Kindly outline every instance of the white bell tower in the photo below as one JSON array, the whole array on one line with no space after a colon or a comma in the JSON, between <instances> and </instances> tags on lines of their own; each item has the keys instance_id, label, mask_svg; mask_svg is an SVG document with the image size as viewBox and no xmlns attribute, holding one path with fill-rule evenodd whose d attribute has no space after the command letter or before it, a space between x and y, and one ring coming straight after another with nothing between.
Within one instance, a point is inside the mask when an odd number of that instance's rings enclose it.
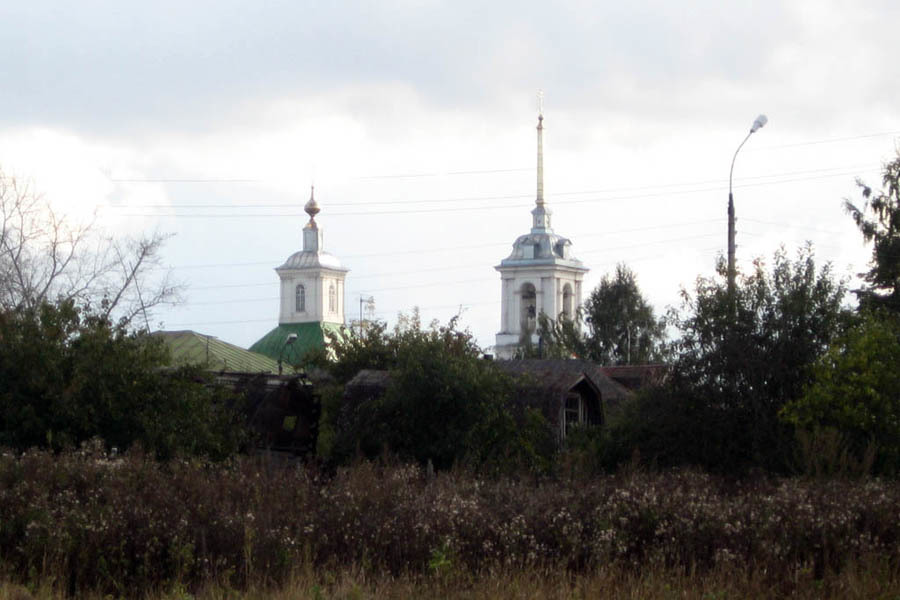
<instances>
[{"instance_id":1,"label":"white bell tower","mask_svg":"<svg viewBox=\"0 0 900 600\"><path fill-rule=\"evenodd\" d=\"M530 233L521 236L514 241L512 253L494 268L501 274L501 308L500 331L496 334L495 353L499 359L512 359L522 340L528 339L536 346L539 342L537 331L537 316L542 313L553 319L572 318L581 302L583 276L589 269L571 254L571 240L555 234L551 226L551 212L544 199L543 162L542 138L543 134L543 117L541 109L538 117L537 134L537 191L536 204L532 212L532 227Z\"/></svg>"},{"instance_id":2,"label":"white bell tower","mask_svg":"<svg viewBox=\"0 0 900 600\"><path fill-rule=\"evenodd\" d=\"M314 322L344 324L344 281L348 270L342 266L338 258L324 251L323 246L323 232L314 219L321 209L314 198L314 187L310 197L303 210L311 217L302 230L303 249L291 255L276 271L280 279L280 301L279 324L309 323Z\"/></svg>"}]
</instances>

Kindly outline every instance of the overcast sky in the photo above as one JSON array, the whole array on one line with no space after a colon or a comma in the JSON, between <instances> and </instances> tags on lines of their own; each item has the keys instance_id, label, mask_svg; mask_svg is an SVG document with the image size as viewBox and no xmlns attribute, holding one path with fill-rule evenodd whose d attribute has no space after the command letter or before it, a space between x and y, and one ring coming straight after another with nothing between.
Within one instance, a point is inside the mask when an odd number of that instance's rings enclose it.
<instances>
[{"instance_id":1,"label":"overcast sky","mask_svg":"<svg viewBox=\"0 0 900 600\"><path fill-rule=\"evenodd\" d=\"M865 270L869 254L842 208L843 198L857 198L856 177L878 184L882 163L894 157L900 136L898 2L810 0L734 2L492 2L385 0L374 2L30 2L0 2L0 168L31 181L55 206L77 221L96 211L100 225L116 233L173 232L163 260L187 286L186 303L153 314L153 328L192 329L247 347L277 324L278 280L273 268L301 246L302 209L314 181L326 247L347 265L347 319L357 318L360 295L374 296L378 316L392 323L398 313L419 305L425 318L446 321L459 311L482 345L490 346L499 327L500 279L493 267L508 255L515 237L528 231L535 192L536 91L545 90L545 188L556 232L573 240L573 253L589 267L586 292L619 262L627 262L658 312L678 303L678 289L713 271L717 254L725 252L728 175L733 153L759 112L769 115L769 124L750 138L738 157L734 174L739 264L811 241L821 262L831 261L840 276Z\"/></svg>"}]
</instances>

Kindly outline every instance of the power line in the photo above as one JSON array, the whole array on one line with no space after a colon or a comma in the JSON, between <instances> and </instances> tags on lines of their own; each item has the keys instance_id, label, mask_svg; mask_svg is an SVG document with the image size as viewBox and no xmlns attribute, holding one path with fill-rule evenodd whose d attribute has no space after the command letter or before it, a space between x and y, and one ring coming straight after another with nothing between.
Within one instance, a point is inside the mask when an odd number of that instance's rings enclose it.
<instances>
[{"instance_id":1,"label":"power line","mask_svg":"<svg viewBox=\"0 0 900 600\"><path fill-rule=\"evenodd\" d=\"M523 208L523 203L467 207L454 206L432 209L417 209L374 211L351 211L330 213L331 217L352 216L367 216L413 214L425 214L455 212L468 212L488 210L505 210ZM306 218L300 211L290 213L252 213L206 214L155 213L151 214L129 213L116 215L121 217L144 218L212 219L245 218ZM655 193L613 197L564 200L554 201L555 205L568 205L666 197L676 195L697 194L720 191L726 188L718 186L685 190L671 190ZM848 172L824 175L741 184L732 186L736 188L748 188L847 176L854 173Z\"/></svg>"},{"instance_id":2,"label":"power line","mask_svg":"<svg viewBox=\"0 0 900 600\"><path fill-rule=\"evenodd\" d=\"M186 178L182 179L174 178L159 179L151 178L107 178L111 183L258 183L263 180L257 179L208 179Z\"/></svg>"},{"instance_id":3,"label":"power line","mask_svg":"<svg viewBox=\"0 0 900 600\"><path fill-rule=\"evenodd\" d=\"M832 138L787 144L767 146L757 146L751 150L755 152L767 149L785 148L834 143L878 137L882 137L890 135L900 135L900 131L890 131L884 132L845 137Z\"/></svg>"},{"instance_id":4,"label":"power line","mask_svg":"<svg viewBox=\"0 0 900 600\"><path fill-rule=\"evenodd\" d=\"M485 200L517 200L533 198L534 192L514 194L479 196L467 196L448 198L377 200L370 202L328 202L328 208L347 206L352 207L379 205L430 204L446 204L460 202L481 202ZM582 190L554 192L553 197L568 196L579 196L587 194L605 194L627 192L642 190L658 190L668 188L715 184L724 186L727 179L708 179L706 180L632 186L592 190ZM117 206L97 205L101 208L164 208L168 209L227 208L297 208L301 202L282 202L275 204L227 204L217 203L195 204L138 204ZM850 167L827 167L816 169L807 169L741 177L739 181L762 179L838 171L854 171L860 169L874 170L871 165L859 165Z\"/></svg>"},{"instance_id":5,"label":"power line","mask_svg":"<svg viewBox=\"0 0 900 600\"><path fill-rule=\"evenodd\" d=\"M421 178L444 176L461 176L533 171L535 167L523 167L521 168L499 168L474 170L438 171L423 173L390 174L374 175L359 175L350 177L350 179L361 180ZM262 178L117 178L108 176L109 181L116 183L259 183L267 180ZM829 138L786 144L763 146L758 146L747 150L756 152L767 149L787 148L813 145L837 143L884 136L900 135L900 131L887 131L859 135Z\"/></svg>"},{"instance_id":6,"label":"power line","mask_svg":"<svg viewBox=\"0 0 900 600\"><path fill-rule=\"evenodd\" d=\"M847 232L841 232L799 225L792 223L780 222L782 223L747 218L743 218L742 221L767 225L785 228L792 228L834 235L842 235Z\"/></svg>"},{"instance_id":7,"label":"power line","mask_svg":"<svg viewBox=\"0 0 900 600\"><path fill-rule=\"evenodd\" d=\"M480 283L495 282L497 277L481 277L474 279L451 281L446 280L417 284L379 288L375 289L358 287L354 285L348 291L352 294L365 294L404 290L445 285L450 286L471 283ZM711 237L717 237L719 233L665 240L658 240L653 242L637 244L615 248L604 248L586 253L596 253L619 249L628 249L637 247L695 239L703 239ZM278 301L280 296L261 298L239 299L234 300L188 301L186 305L212 305L235 304L246 302ZM629 259L630 263L639 262L666 255L668 253L657 253ZM720 248L694 250L695 254L704 254ZM616 260L603 262L598 264L608 266L616 264L621 261ZM389 273L381 275L386 277L407 274L405 273ZM485 267L484 263L480 263L469 268ZM276 281L270 285L277 285ZM192 288L196 289L207 289L205 288Z\"/></svg>"},{"instance_id":8,"label":"power line","mask_svg":"<svg viewBox=\"0 0 900 600\"><path fill-rule=\"evenodd\" d=\"M530 199L535 195L531 192L521 194L469 196L437 199L401 199L365 202L329 202L328 207L354 207L380 205L436 204L449 204L463 202L479 202L487 200L513 200ZM629 192L640 190L664 190L668 188L707 185L724 186L727 180L716 179L690 182L682 182L601 189L554 192L553 197L593 194L603 194ZM99 208L153 208L178 210L185 209L227 208L231 209L246 208L298 208L301 203L291 202L289 203L263 204L238 204L216 203L194 204L148 204L115 206L98 205ZM778 178L782 177L839 171L851 171L851 173L838 173L833 176L847 175L860 169L876 170L869 165L860 165L847 167L829 167L741 177L739 181ZM354 213L334 213L338 215ZM710 189L723 189L716 187ZM561 203L567 203L564 199Z\"/></svg>"},{"instance_id":9,"label":"power line","mask_svg":"<svg viewBox=\"0 0 900 600\"><path fill-rule=\"evenodd\" d=\"M356 258L365 258L400 255L448 252L471 249L480 249L492 247L509 246L509 242L496 242L492 243L435 248L419 249L350 255L342 255L341 259ZM578 235L579 239L626 233L631 233L696 225L716 223L722 222L724 218L703 220L625 229L619 229ZM241 267L246 266L272 265L274 261L267 261L263 262L248 262L187 265L161 267L160 270L172 270L206 268ZM433 269L438 271L444 267Z\"/></svg>"}]
</instances>

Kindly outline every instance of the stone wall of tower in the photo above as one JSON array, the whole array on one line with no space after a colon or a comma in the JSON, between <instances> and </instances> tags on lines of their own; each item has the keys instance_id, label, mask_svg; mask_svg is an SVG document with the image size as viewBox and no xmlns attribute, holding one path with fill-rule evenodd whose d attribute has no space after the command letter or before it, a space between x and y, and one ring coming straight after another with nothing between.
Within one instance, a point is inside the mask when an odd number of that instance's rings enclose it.
<instances>
[{"instance_id":1,"label":"stone wall of tower","mask_svg":"<svg viewBox=\"0 0 900 600\"><path fill-rule=\"evenodd\" d=\"M334 271L322 268L297 270L283 270L278 273L281 278L279 324L317 322L344 323L345 309L345 271ZM301 312L296 310L296 285L303 285L305 290L305 310ZM331 310L329 304L329 285L335 285L335 310Z\"/></svg>"},{"instance_id":2,"label":"stone wall of tower","mask_svg":"<svg viewBox=\"0 0 900 600\"><path fill-rule=\"evenodd\" d=\"M528 284L534 286L535 294L535 326L538 315L542 314L557 320L564 309L563 300L563 290L568 283L572 292L572 310L576 309L581 303L581 293L584 270L567 269L563 267L539 267L515 267L506 269L498 268L501 272L501 317L500 330L496 337L495 354L500 358L512 358L522 338L524 317L523 290ZM537 345L539 340L536 329L532 333L532 344Z\"/></svg>"}]
</instances>

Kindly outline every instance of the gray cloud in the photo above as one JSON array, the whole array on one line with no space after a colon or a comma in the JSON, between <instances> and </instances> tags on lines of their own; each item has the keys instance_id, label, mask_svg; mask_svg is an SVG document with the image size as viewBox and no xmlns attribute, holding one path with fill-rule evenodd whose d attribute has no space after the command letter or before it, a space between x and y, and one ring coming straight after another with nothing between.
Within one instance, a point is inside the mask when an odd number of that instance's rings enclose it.
<instances>
[{"instance_id":1,"label":"gray cloud","mask_svg":"<svg viewBox=\"0 0 900 600\"><path fill-rule=\"evenodd\" d=\"M0 43L0 68L8 84L0 100L0 122L54 124L108 133L135 129L204 128L228 116L238 104L262 97L310 93L341 84L400 83L411 85L429 102L448 105L489 104L499 95L546 87L558 105L586 106L615 100L622 82L632 83L637 92L654 94L656 104L704 79L736 80L762 78L766 58L797 25L779 2L611 3L573 2L563 5L533 2L462 3L350 2L282 2L250 3L234 1L127 3L95 1L63 4L54 2L5 3L0 9L0 20L8 25Z\"/></svg>"}]
</instances>

